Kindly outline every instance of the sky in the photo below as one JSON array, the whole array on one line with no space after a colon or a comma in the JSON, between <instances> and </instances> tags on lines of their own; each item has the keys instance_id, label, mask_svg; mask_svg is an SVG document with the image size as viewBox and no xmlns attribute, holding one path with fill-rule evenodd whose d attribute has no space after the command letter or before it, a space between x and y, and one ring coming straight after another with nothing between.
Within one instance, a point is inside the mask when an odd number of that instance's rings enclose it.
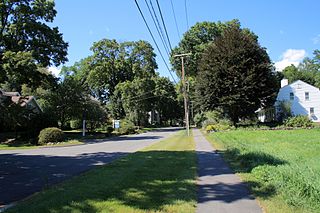
<instances>
[{"instance_id":1,"label":"sky","mask_svg":"<svg viewBox=\"0 0 320 213\"><path fill-rule=\"evenodd\" d=\"M248 28L258 36L260 45L266 48L268 53L278 72L290 64L298 65L304 57L312 57L313 50L320 49L320 0L314 0L192 0L172 0L177 22L177 28L175 22L171 4L171 0L158 0L160 6L170 41L173 47L177 46L183 34L197 22L208 21L215 22L219 21L223 22L238 18L243 28ZM119 42L145 40L152 44L157 55L158 71L161 76L169 76L169 72L162 60L137 8L134 0L55 0L57 15L51 26L57 26L63 35L64 40L69 43L68 56L69 61L64 65L71 66L76 62L92 54L90 48L94 42L104 39L115 39ZM137 0L158 44L167 64L171 67L169 61L146 6L145 0ZM61 67L51 67L50 70L54 73L58 73ZM156 0L152 0L153 4L156 10Z\"/></svg>"}]
</instances>

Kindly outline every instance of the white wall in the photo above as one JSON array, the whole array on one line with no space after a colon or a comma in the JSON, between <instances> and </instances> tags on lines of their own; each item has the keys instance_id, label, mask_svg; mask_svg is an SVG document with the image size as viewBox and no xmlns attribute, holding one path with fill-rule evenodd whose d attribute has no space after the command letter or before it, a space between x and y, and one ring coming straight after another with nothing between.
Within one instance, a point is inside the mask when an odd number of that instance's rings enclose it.
<instances>
[{"instance_id":1,"label":"white wall","mask_svg":"<svg viewBox=\"0 0 320 213\"><path fill-rule=\"evenodd\" d=\"M293 82L293 83L283 87L280 90L277 97L277 101L289 101L291 104L291 109L293 114L296 115L308 115L312 120L316 122L320 122L320 93L319 89L308 84L302 81L298 80L299 81ZM314 116L310 116L310 108L313 107L314 109ZM305 92L309 92L309 100L305 100ZM294 100L290 100L290 92L294 93Z\"/></svg>"}]
</instances>

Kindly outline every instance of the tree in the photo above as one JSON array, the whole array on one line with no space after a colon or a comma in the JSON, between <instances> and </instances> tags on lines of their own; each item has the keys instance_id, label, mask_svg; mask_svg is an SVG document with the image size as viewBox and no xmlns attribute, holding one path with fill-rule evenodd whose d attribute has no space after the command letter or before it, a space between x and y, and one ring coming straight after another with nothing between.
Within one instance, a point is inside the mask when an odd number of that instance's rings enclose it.
<instances>
[{"instance_id":1,"label":"tree","mask_svg":"<svg viewBox=\"0 0 320 213\"><path fill-rule=\"evenodd\" d=\"M181 106L183 106L182 104L180 105L177 99L177 95L176 91L175 86L168 78L156 76L152 79L155 81L155 89L153 93L155 97L154 105L153 107L158 113L159 111L160 118L160 122L161 126L164 123L174 119L182 118L183 110Z\"/></svg>"},{"instance_id":2,"label":"tree","mask_svg":"<svg viewBox=\"0 0 320 213\"><path fill-rule=\"evenodd\" d=\"M314 57L312 58L307 57L296 67L293 65L286 67L282 72L285 78L287 78L289 81L291 83L297 80L301 80L306 82L317 87L320 87L320 52L319 50L315 50L313 54L314 54Z\"/></svg>"},{"instance_id":3,"label":"tree","mask_svg":"<svg viewBox=\"0 0 320 213\"><path fill-rule=\"evenodd\" d=\"M48 111L55 115L59 121L61 128L66 127L66 123L72 119L82 117L83 112L86 101L86 92L81 83L77 81L71 77L66 78L58 85L56 89L50 92L46 97L48 104L46 104L47 108L42 109L45 111Z\"/></svg>"},{"instance_id":4,"label":"tree","mask_svg":"<svg viewBox=\"0 0 320 213\"><path fill-rule=\"evenodd\" d=\"M237 20L233 20L225 23L220 22L214 23L216 22L203 22L197 23L188 30L184 35L178 46L173 49L170 60L172 65L178 76L180 76L181 68L181 62L180 58L175 58L174 55L184 53L193 53L185 62L185 67L187 71L187 76L196 76L199 70L199 66L200 60L204 51L210 43L214 42L214 39L221 35L221 31L230 25L239 23Z\"/></svg>"},{"instance_id":5,"label":"tree","mask_svg":"<svg viewBox=\"0 0 320 213\"><path fill-rule=\"evenodd\" d=\"M152 79L144 78L136 78L132 81L128 81L120 83L116 86L116 92L114 93L120 94L122 106L125 112L126 117L137 125L139 126L147 124L147 120L148 118L147 113L153 109L153 104L155 100L153 93L155 87L155 83ZM118 110L116 107L110 110L113 111ZM113 105L117 107L117 105Z\"/></svg>"},{"instance_id":6,"label":"tree","mask_svg":"<svg viewBox=\"0 0 320 213\"><path fill-rule=\"evenodd\" d=\"M85 114L85 118L87 122L89 131L92 132L97 128L101 126L104 122L105 124L107 120L107 112L105 108L103 107L99 101L91 97L88 97L84 104Z\"/></svg>"},{"instance_id":7,"label":"tree","mask_svg":"<svg viewBox=\"0 0 320 213\"><path fill-rule=\"evenodd\" d=\"M37 68L53 65L57 66L67 61L67 50L68 44L63 41L62 35L56 27L52 28L45 23L53 22L56 13L54 1L44 0L5 0L0 3L0 9L1 13L0 20L0 83L11 83L12 90L21 90L20 85L24 83L34 87L38 87L47 75L43 75Z\"/></svg>"},{"instance_id":8,"label":"tree","mask_svg":"<svg viewBox=\"0 0 320 213\"><path fill-rule=\"evenodd\" d=\"M199 73L196 80L196 102L201 110L206 111L221 107L235 125L241 118L251 117L259 107L272 105L278 90L278 85L275 74L269 57L265 49L260 46L258 42L258 37L248 30L240 28L240 24L234 23L223 30L222 34L213 41L204 52L199 69Z\"/></svg>"},{"instance_id":9,"label":"tree","mask_svg":"<svg viewBox=\"0 0 320 213\"><path fill-rule=\"evenodd\" d=\"M155 70L157 66L152 46L147 41L127 42L119 43L115 40L103 39L101 41L95 42L91 48L93 55L86 58L77 63L73 66L69 67L64 67L61 72L65 75L71 75L88 86L94 96L103 102L108 102L113 95L116 87L120 82L131 81L135 78L150 78L155 75Z\"/></svg>"}]
</instances>

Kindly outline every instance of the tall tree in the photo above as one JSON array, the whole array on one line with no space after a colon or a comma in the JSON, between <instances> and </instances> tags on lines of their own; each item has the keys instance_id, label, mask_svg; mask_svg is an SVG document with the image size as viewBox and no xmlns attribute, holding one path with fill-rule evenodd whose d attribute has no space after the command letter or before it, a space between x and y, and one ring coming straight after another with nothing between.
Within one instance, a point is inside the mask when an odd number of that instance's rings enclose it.
<instances>
[{"instance_id":1,"label":"tall tree","mask_svg":"<svg viewBox=\"0 0 320 213\"><path fill-rule=\"evenodd\" d=\"M235 124L239 121L239 118L245 118L251 116L260 107L272 104L278 89L278 85L275 74L269 57L265 49L260 46L258 42L258 37L248 30L240 28L239 24L232 24L223 30L222 34L213 41L206 50L202 58L196 84L196 102L202 110L211 110L220 106Z\"/></svg>"},{"instance_id":2,"label":"tall tree","mask_svg":"<svg viewBox=\"0 0 320 213\"><path fill-rule=\"evenodd\" d=\"M183 110L182 108L183 104L180 104L177 98L177 93L175 87L175 85L168 79L169 78L156 76L152 79L155 81L155 89L153 93L155 97L155 99L153 103L153 107L158 113L159 111L160 122L161 126L165 122L167 122L174 119L182 118Z\"/></svg>"},{"instance_id":3,"label":"tall tree","mask_svg":"<svg viewBox=\"0 0 320 213\"><path fill-rule=\"evenodd\" d=\"M59 65L67 61L67 50L68 44L64 42L62 36L57 27L51 28L46 23L53 22L56 13L54 1L46 0L3 0L0 4L0 9L1 13L0 18L0 83L10 82L13 78L16 83L12 84L12 89L20 90L19 84L25 83L37 88L45 76L34 67L46 67L52 65Z\"/></svg>"},{"instance_id":4,"label":"tall tree","mask_svg":"<svg viewBox=\"0 0 320 213\"><path fill-rule=\"evenodd\" d=\"M65 127L67 122L74 118L82 117L83 111L84 110L87 96L86 92L81 83L72 77L66 78L58 85L56 89L48 93L45 97L48 103L45 106L44 111L49 111L53 113L56 117L59 122L61 127Z\"/></svg>"},{"instance_id":5,"label":"tall tree","mask_svg":"<svg viewBox=\"0 0 320 213\"><path fill-rule=\"evenodd\" d=\"M95 97L99 98L102 102L108 102L113 95L116 87L120 82L131 81L135 78L145 78L154 76L157 66L152 46L147 41L127 42L119 43L115 40L103 39L101 41L95 42L91 48L93 55L86 58L77 63L73 66L69 67L64 67L62 70L64 75L72 75L89 87Z\"/></svg>"},{"instance_id":6,"label":"tall tree","mask_svg":"<svg viewBox=\"0 0 320 213\"><path fill-rule=\"evenodd\" d=\"M193 53L185 62L185 68L188 76L196 76L198 72L200 60L204 51L211 42L213 42L216 37L220 36L222 31L228 26L239 22L237 20L233 20L225 23L220 22L214 23L216 22L201 22L197 23L188 30L184 35L178 46L173 49L170 60L172 65L178 76L180 76L181 68L181 62L180 58L175 58L174 55L184 53Z\"/></svg>"},{"instance_id":7,"label":"tall tree","mask_svg":"<svg viewBox=\"0 0 320 213\"><path fill-rule=\"evenodd\" d=\"M291 83L297 80L301 80L306 82L317 87L320 87L320 52L319 50L315 50L313 54L313 58L306 57L300 64L296 67L293 65L286 67L282 72L285 78L287 78L289 81Z\"/></svg>"}]
</instances>

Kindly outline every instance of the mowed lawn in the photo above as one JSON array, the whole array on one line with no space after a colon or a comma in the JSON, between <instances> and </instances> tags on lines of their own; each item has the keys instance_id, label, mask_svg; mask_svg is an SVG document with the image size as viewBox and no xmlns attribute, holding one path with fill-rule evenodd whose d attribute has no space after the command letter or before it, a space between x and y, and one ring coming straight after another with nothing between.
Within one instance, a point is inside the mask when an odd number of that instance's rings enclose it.
<instances>
[{"instance_id":1,"label":"mowed lawn","mask_svg":"<svg viewBox=\"0 0 320 213\"><path fill-rule=\"evenodd\" d=\"M208 137L215 147L221 151L226 159L234 170L239 173L243 180L249 183L252 192L259 200L266 212L320 212L320 129L312 129L310 130L294 130L260 131L238 130L226 132L210 133Z\"/></svg>"},{"instance_id":2,"label":"mowed lawn","mask_svg":"<svg viewBox=\"0 0 320 213\"><path fill-rule=\"evenodd\" d=\"M196 204L196 187L195 183L196 175L196 154L194 150L195 145L192 137L187 137L184 131L168 139L157 143L143 150L120 159L110 164L92 170L70 180L39 193L16 206L8 210L8 212L98 212L194 212Z\"/></svg>"}]
</instances>

